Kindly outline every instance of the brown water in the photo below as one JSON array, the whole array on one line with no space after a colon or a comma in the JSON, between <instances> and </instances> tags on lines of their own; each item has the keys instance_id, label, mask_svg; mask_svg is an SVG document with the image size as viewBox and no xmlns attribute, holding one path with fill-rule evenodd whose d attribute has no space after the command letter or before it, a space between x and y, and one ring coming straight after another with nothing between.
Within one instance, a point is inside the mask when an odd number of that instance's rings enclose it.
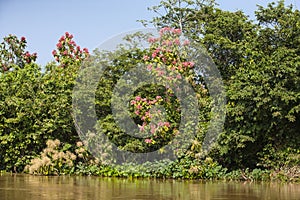
<instances>
[{"instance_id":1,"label":"brown water","mask_svg":"<svg viewBox=\"0 0 300 200\"><path fill-rule=\"evenodd\" d=\"M91 177L49 177L22 175L5 175L0 177L0 200L68 200L72 199L77 200L107 200L114 199L119 200L123 199L128 200L138 200L147 199L156 200L161 199L166 200L170 199L197 200L246 200L256 200L260 199L265 200L300 200L300 184L257 183L227 182L212 182L190 181L166 180L149 180L145 179L135 180L111 178Z\"/></svg>"}]
</instances>

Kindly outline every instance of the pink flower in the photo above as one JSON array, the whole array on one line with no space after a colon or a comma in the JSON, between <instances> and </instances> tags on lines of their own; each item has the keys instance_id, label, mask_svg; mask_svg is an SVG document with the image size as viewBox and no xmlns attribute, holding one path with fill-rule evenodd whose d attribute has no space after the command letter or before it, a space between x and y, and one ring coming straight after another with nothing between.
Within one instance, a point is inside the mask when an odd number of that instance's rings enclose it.
<instances>
[{"instance_id":1,"label":"pink flower","mask_svg":"<svg viewBox=\"0 0 300 200\"><path fill-rule=\"evenodd\" d=\"M56 56L57 55L57 51L55 50L53 50L52 53L53 56Z\"/></svg>"},{"instance_id":2,"label":"pink flower","mask_svg":"<svg viewBox=\"0 0 300 200\"><path fill-rule=\"evenodd\" d=\"M150 57L146 55L142 58L146 61L150 59Z\"/></svg>"},{"instance_id":3,"label":"pink flower","mask_svg":"<svg viewBox=\"0 0 300 200\"><path fill-rule=\"evenodd\" d=\"M156 130L156 126L152 124L151 125L151 131L150 129L151 134L154 134Z\"/></svg>"},{"instance_id":4,"label":"pink flower","mask_svg":"<svg viewBox=\"0 0 300 200\"><path fill-rule=\"evenodd\" d=\"M133 100L131 101L131 105L133 105L137 103L135 102L137 101Z\"/></svg>"},{"instance_id":5,"label":"pink flower","mask_svg":"<svg viewBox=\"0 0 300 200\"><path fill-rule=\"evenodd\" d=\"M152 54L152 58L155 58L157 55L157 53L155 52L153 53Z\"/></svg>"},{"instance_id":6,"label":"pink flower","mask_svg":"<svg viewBox=\"0 0 300 200\"><path fill-rule=\"evenodd\" d=\"M159 122L158 125L159 126L161 127L164 126L164 122Z\"/></svg>"},{"instance_id":7,"label":"pink flower","mask_svg":"<svg viewBox=\"0 0 300 200\"><path fill-rule=\"evenodd\" d=\"M164 71L159 71L158 74L158 76L160 76L164 75Z\"/></svg>"},{"instance_id":8,"label":"pink flower","mask_svg":"<svg viewBox=\"0 0 300 200\"><path fill-rule=\"evenodd\" d=\"M177 37L177 40L176 38L174 42L176 45L180 45L180 41Z\"/></svg>"},{"instance_id":9,"label":"pink flower","mask_svg":"<svg viewBox=\"0 0 300 200\"><path fill-rule=\"evenodd\" d=\"M139 115L140 113L138 110L134 112L136 115Z\"/></svg>"},{"instance_id":10,"label":"pink flower","mask_svg":"<svg viewBox=\"0 0 300 200\"><path fill-rule=\"evenodd\" d=\"M149 38L148 39L149 44L150 43L154 43L156 40L156 39L151 37Z\"/></svg>"},{"instance_id":11,"label":"pink flower","mask_svg":"<svg viewBox=\"0 0 300 200\"><path fill-rule=\"evenodd\" d=\"M70 34L67 32L65 34L67 38L68 38Z\"/></svg>"},{"instance_id":12,"label":"pink flower","mask_svg":"<svg viewBox=\"0 0 300 200\"><path fill-rule=\"evenodd\" d=\"M182 34L181 33L181 29L174 29L173 32L174 33L178 35Z\"/></svg>"},{"instance_id":13,"label":"pink flower","mask_svg":"<svg viewBox=\"0 0 300 200\"><path fill-rule=\"evenodd\" d=\"M142 107L141 105L137 105L136 107L139 111Z\"/></svg>"},{"instance_id":14,"label":"pink flower","mask_svg":"<svg viewBox=\"0 0 300 200\"><path fill-rule=\"evenodd\" d=\"M25 37L21 37L21 41L23 42L27 39Z\"/></svg>"},{"instance_id":15,"label":"pink flower","mask_svg":"<svg viewBox=\"0 0 300 200\"><path fill-rule=\"evenodd\" d=\"M157 101L158 100L162 98L161 96L156 96Z\"/></svg>"},{"instance_id":16,"label":"pink flower","mask_svg":"<svg viewBox=\"0 0 300 200\"><path fill-rule=\"evenodd\" d=\"M140 131L145 131L145 126L143 125L141 126L139 126Z\"/></svg>"},{"instance_id":17,"label":"pink flower","mask_svg":"<svg viewBox=\"0 0 300 200\"><path fill-rule=\"evenodd\" d=\"M56 45L58 49L61 49L62 48L62 44L59 42L60 43L56 43L58 44Z\"/></svg>"},{"instance_id":18,"label":"pink flower","mask_svg":"<svg viewBox=\"0 0 300 200\"><path fill-rule=\"evenodd\" d=\"M76 43L72 40L70 40L69 43L70 45L74 45L75 47Z\"/></svg>"},{"instance_id":19,"label":"pink flower","mask_svg":"<svg viewBox=\"0 0 300 200\"><path fill-rule=\"evenodd\" d=\"M168 122L164 122L164 124L166 127L170 127L170 123Z\"/></svg>"},{"instance_id":20,"label":"pink flower","mask_svg":"<svg viewBox=\"0 0 300 200\"><path fill-rule=\"evenodd\" d=\"M27 51L25 54L26 57L30 57L30 53Z\"/></svg>"},{"instance_id":21,"label":"pink flower","mask_svg":"<svg viewBox=\"0 0 300 200\"><path fill-rule=\"evenodd\" d=\"M194 62L189 62L190 67L192 67L196 64Z\"/></svg>"},{"instance_id":22,"label":"pink flower","mask_svg":"<svg viewBox=\"0 0 300 200\"><path fill-rule=\"evenodd\" d=\"M63 37L62 35L59 41L60 42L64 41L65 39L64 35Z\"/></svg>"},{"instance_id":23,"label":"pink flower","mask_svg":"<svg viewBox=\"0 0 300 200\"><path fill-rule=\"evenodd\" d=\"M189 40L185 40L183 44L185 46L190 44L190 41Z\"/></svg>"},{"instance_id":24,"label":"pink flower","mask_svg":"<svg viewBox=\"0 0 300 200\"><path fill-rule=\"evenodd\" d=\"M80 51L80 46L77 46L77 50Z\"/></svg>"},{"instance_id":25,"label":"pink flower","mask_svg":"<svg viewBox=\"0 0 300 200\"><path fill-rule=\"evenodd\" d=\"M140 96L136 96L135 99L136 101L140 101L141 99L141 97Z\"/></svg>"},{"instance_id":26,"label":"pink flower","mask_svg":"<svg viewBox=\"0 0 300 200\"><path fill-rule=\"evenodd\" d=\"M160 33L161 36L164 32L170 31L172 29L169 27L165 27L161 29L160 29L159 33Z\"/></svg>"},{"instance_id":27,"label":"pink flower","mask_svg":"<svg viewBox=\"0 0 300 200\"><path fill-rule=\"evenodd\" d=\"M146 113L145 111L145 116L151 117L150 116L150 112L148 110Z\"/></svg>"},{"instance_id":28,"label":"pink flower","mask_svg":"<svg viewBox=\"0 0 300 200\"><path fill-rule=\"evenodd\" d=\"M152 140L147 138L146 140L145 138L145 142L148 143L152 143Z\"/></svg>"},{"instance_id":29,"label":"pink flower","mask_svg":"<svg viewBox=\"0 0 300 200\"><path fill-rule=\"evenodd\" d=\"M67 55L68 53L68 51L66 49L63 53L63 55Z\"/></svg>"},{"instance_id":30,"label":"pink flower","mask_svg":"<svg viewBox=\"0 0 300 200\"><path fill-rule=\"evenodd\" d=\"M89 54L89 52L87 48L83 48L83 52L86 52L84 53Z\"/></svg>"},{"instance_id":31,"label":"pink flower","mask_svg":"<svg viewBox=\"0 0 300 200\"><path fill-rule=\"evenodd\" d=\"M184 62L182 63L184 67L188 67L189 63L190 62Z\"/></svg>"},{"instance_id":32,"label":"pink flower","mask_svg":"<svg viewBox=\"0 0 300 200\"><path fill-rule=\"evenodd\" d=\"M152 70L152 65L148 65L147 68L149 71Z\"/></svg>"},{"instance_id":33,"label":"pink flower","mask_svg":"<svg viewBox=\"0 0 300 200\"><path fill-rule=\"evenodd\" d=\"M176 77L178 79L182 79L181 75L178 74Z\"/></svg>"},{"instance_id":34,"label":"pink flower","mask_svg":"<svg viewBox=\"0 0 300 200\"><path fill-rule=\"evenodd\" d=\"M151 104L155 104L157 101L155 98L154 100L149 102Z\"/></svg>"}]
</instances>

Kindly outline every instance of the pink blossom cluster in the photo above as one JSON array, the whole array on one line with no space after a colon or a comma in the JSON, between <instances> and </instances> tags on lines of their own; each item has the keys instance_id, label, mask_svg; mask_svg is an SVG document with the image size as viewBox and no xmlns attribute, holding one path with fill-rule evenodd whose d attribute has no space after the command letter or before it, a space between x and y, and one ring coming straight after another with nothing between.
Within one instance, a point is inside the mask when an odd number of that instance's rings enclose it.
<instances>
[{"instance_id":1,"label":"pink blossom cluster","mask_svg":"<svg viewBox=\"0 0 300 200\"><path fill-rule=\"evenodd\" d=\"M24 52L25 47L26 49L26 44L27 42L25 37L23 35L19 40L16 35L12 35L11 34L3 39L5 40L0 45L0 50L3 58L0 62L0 71L2 70L3 72L7 71L11 68L12 64L17 64L23 67L26 62L28 64L34 62L37 58L37 53L29 53L28 51Z\"/></svg>"},{"instance_id":2,"label":"pink blossom cluster","mask_svg":"<svg viewBox=\"0 0 300 200\"><path fill-rule=\"evenodd\" d=\"M162 115L161 110L150 111L153 106L159 104L165 100L160 96L156 96L154 99L142 98L141 96L137 96L129 103L133 106L134 110L134 114L140 118L143 123L139 127L141 132L142 131L149 131L154 137L158 134L163 130L169 129L171 126L170 122L162 121L157 122L159 123L151 123L151 120L158 117L158 118ZM155 141L152 139L147 138L149 139L145 139L146 144L147 143L152 143Z\"/></svg>"},{"instance_id":3,"label":"pink blossom cluster","mask_svg":"<svg viewBox=\"0 0 300 200\"><path fill-rule=\"evenodd\" d=\"M56 45L57 49L52 51L52 54L57 62L61 63L62 68L63 67L69 64L71 64L75 62L80 62L89 57L89 52L87 48L85 48L81 49L81 47L77 45L73 39L73 35L67 32L62 36L61 37Z\"/></svg>"},{"instance_id":4,"label":"pink blossom cluster","mask_svg":"<svg viewBox=\"0 0 300 200\"><path fill-rule=\"evenodd\" d=\"M182 32L181 29L176 29L169 27L165 27L159 30L161 31L159 31L160 35L162 35L170 33L178 35L181 35Z\"/></svg>"},{"instance_id":5,"label":"pink blossom cluster","mask_svg":"<svg viewBox=\"0 0 300 200\"><path fill-rule=\"evenodd\" d=\"M167 67L169 72L176 71L180 73L185 73L195 66L194 62L184 60L181 55L182 52L186 50L186 49L190 43L188 39L182 42L181 42L179 38L182 33L180 29L174 29L169 27L165 27L160 30L160 36L157 38L149 38L148 41L151 45L152 52L148 55L144 55L143 60L146 62L148 70L154 72L159 76L161 76L169 80L173 80L177 78L181 78L181 76L178 76L178 73L167 73L160 68L154 66L158 64L163 64ZM177 75L169 76L171 74L175 74Z\"/></svg>"},{"instance_id":6,"label":"pink blossom cluster","mask_svg":"<svg viewBox=\"0 0 300 200\"><path fill-rule=\"evenodd\" d=\"M142 57L147 67L147 70L154 73L159 78L165 80L170 84L166 86L166 91L163 99L160 95L153 98L143 98L140 96L136 96L130 103L133 109L134 116L140 119L142 123L139 127L141 132L149 132L153 137L145 139L145 142L149 144L154 144L157 137L164 138L170 137L170 132L171 130L173 135L176 131L175 128L171 128L170 122L165 121L160 110L152 110L161 103L165 105L169 105L174 94L171 88L180 89L176 86L178 79L182 79L190 74L195 65L195 63L186 59L185 56L188 48L190 44L189 39L181 42L180 37L183 32L179 29L174 29L169 27L165 27L160 30L160 36L156 38L152 37L148 39L151 51ZM176 111L180 112L180 109Z\"/></svg>"},{"instance_id":7,"label":"pink blossom cluster","mask_svg":"<svg viewBox=\"0 0 300 200\"><path fill-rule=\"evenodd\" d=\"M36 60L37 56L37 53L34 53L30 54L27 50L23 55L24 60L25 58L26 63L30 63Z\"/></svg>"}]
</instances>

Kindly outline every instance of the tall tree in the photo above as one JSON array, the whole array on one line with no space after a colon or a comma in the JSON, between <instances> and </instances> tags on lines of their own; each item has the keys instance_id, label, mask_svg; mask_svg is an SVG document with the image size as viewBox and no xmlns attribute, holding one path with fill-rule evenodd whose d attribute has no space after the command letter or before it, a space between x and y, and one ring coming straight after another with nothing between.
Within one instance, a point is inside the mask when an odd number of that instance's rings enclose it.
<instances>
[{"instance_id":1,"label":"tall tree","mask_svg":"<svg viewBox=\"0 0 300 200\"><path fill-rule=\"evenodd\" d=\"M151 22L158 26L169 26L182 27L186 37L197 41L206 48L219 69L227 88L228 110L225 126L224 134L220 137L218 150L212 154L222 163L230 168L247 167L253 168L260 164L266 167L268 162L275 162L276 154L272 158L267 156L270 152L283 151L289 150L291 154L299 151L299 55L299 36L299 11L290 6L286 7L283 1L269 4L266 8L259 6L256 14L257 22L251 20L240 11L232 12L220 10L210 1L173 1L167 0L161 2L159 6L153 7L155 12L160 12L160 15Z\"/></svg>"}]
</instances>

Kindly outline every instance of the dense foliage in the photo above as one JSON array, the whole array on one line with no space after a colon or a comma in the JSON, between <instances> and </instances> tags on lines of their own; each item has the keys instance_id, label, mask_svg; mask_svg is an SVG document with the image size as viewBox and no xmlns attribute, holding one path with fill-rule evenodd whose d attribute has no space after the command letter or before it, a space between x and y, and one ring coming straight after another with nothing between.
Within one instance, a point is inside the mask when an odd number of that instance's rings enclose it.
<instances>
[{"instance_id":1,"label":"dense foliage","mask_svg":"<svg viewBox=\"0 0 300 200\"><path fill-rule=\"evenodd\" d=\"M164 1L158 6L151 8L156 12L167 10L151 22L160 27L166 26L181 27L187 38L198 40L200 44L204 45L213 59L220 71L227 88L228 110L224 133L219 140L219 145L211 155L225 166L233 169L249 167L277 168L299 165L300 142L299 131L299 109L300 101L299 97L300 59L299 55L300 27L300 11L290 6L286 7L283 1L269 4L266 8L259 6L256 12L256 22L252 21L241 11L231 12L220 10L214 5L214 1L185 1Z\"/></svg>"},{"instance_id":2,"label":"dense foliage","mask_svg":"<svg viewBox=\"0 0 300 200\"><path fill-rule=\"evenodd\" d=\"M0 151L0 169L12 171L22 171L25 165L45 147L45 142L49 139L58 139L65 142L73 142L78 140L71 115L71 95L76 71L79 67L81 62L88 54L87 50L83 51L71 40L73 36L67 33L62 37L57 45L59 54L55 54L58 63L49 63L43 73L38 65L34 63L35 55L27 57L25 55L32 55L25 51L26 45L26 41L23 36L19 41L16 36L10 36L4 39L9 45L3 43L1 47L1 51L3 70L0 74L0 86L1 90L0 97L0 122L0 142L1 146ZM74 60L66 57L76 55L78 58ZM28 62L24 62L25 57L29 59ZM68 62L67 70L64 65Z\"/></svg>"},{"instance_id":3,"label":"dense foliage","mask_svg":"<svg viewBox=\"0 0 300 200\"><path fill-rule=\"evenodd\" d=\"M161 30L160 37L156 38L138 34L127 36L130 46L120 46L113 52L96 52L91 56L86 48L82 49L75 43L71 34L67 33L61 37L52 53L56 62L48 63L42 71L35 61L38 54L26 52L26 38L9 35L0 45L0 170L20 172L24 170L32 174L56 175L65 174L73 174L129 177L191 178L261 180L279 179L288 181L300 178L300 115L300 11L290 6L285 6L283 1L270 4L265 8L259 6L256 12L256 21L252 21L241 11L231 12L218 9L214 1L172 0L163 0L158 6L154 6L152 10L161 14L150 22ZM193 87L200 106L198 111L199 121L194 138L184 155L174 162L164 161L139 165L132 163L121 166L115 166L104 164L111 147L100 155L100 160L94 158L80 142L73 119L72 102L72 94L78 70L84 60L88 63L104 62L107 67L99 81L96 93L96 112L101 129L119 148L133 152L144 152L156 149L171 140L178 132L181 111L179 102L171 89L158 84L151 84L146 87L140 88L131 96L127 106L133 120L138 125L140 134L149 136L141 139L129 137L118 126L111 111L113 88L124 74L141 63L147 66L147 70L162 79L166 77L171 80L186 78ZM223 132L209 155L202 153L202 144L211 116L211 98L203 78L194 71L194 63L181 53L190 42L179 41L181 34L205 47L221 73L226 88L227 100L227 113ZM148 38L149 48L141 49L138 45L139 41ZM169 114L162 116L155 109L160 109ZM168 66L169 71L162 71L160 65ZM127 83L120 88L129 87Z\"/></svg>"},{"instance_id":4,"label":"dense foliage","mask_svg":"<svg viewBox=\"0 0 300 200\"><path fill-rule=\"evenodd\" d=\"M175 137L180 131L180 124L183 119L179 100L176 96L176 90L183 90L176 85L178 81L184 78L193 86L194 92L202 103L200 107L196 105L190 105L190 107L197 109L197 113L204 122L199 125L200 129L195 133L196 137L193 143L200 143L200 138L203 138L203 133L208 120L209 104L207 91L203 86L199 76L193 71L194 65L193 61L188 61L185 55L188 47L188 41L180 41L181 32L180 29L174 29L167 27L160 30L160 37L150 37L148 40L150 47L143 50L136 48L133 41L138 40L143 35L137 35L131 38L131 43L128 47L123 46L111 55L107 55L105 58L109 57L107 66L104 71L99 81L97 92L96 111L102 132L108 136L113 143L121 149L132 152L151 152L159 149ZM138 65L140 68L144 67L145 72L157 78L152 83L142 87L138 87L134 92L126 97L122 91L129 91L143 79L143 72L136 76L136 80L131 77L132 83L119 81L129 70L134 69ZM124 123L125 130L135 129L126 119L126 113L122 112L123 107L127 107L131 113L131 117L138 128L134 134L138 137L130 137L124 129L120 128L113 115L117 113L118 120ZM185 121L190 123L184 125L184 130L186 134L193 134L196 125L186 117ZM125 106L120 102L113 102L116 98L112 98L114 92L118 95L117 99L123 101L129 99ZM177 155L180 154L180 147L174 145L170 147ZM192 154L199 153L200 148L194 145ZM117 105L114 114L112 111L112 104ZM156 156L164 157L163 147L161 153ZM163 86L165 82L168 82L168 87ZM184 98L190 98L187 92ZM192 112L185 115L192 115ZM131 158L124 158L125 161ZM120 86L115 87L116 83ZM114 87L114 91L110 89Z\"/></svg>"}]
</instances>

